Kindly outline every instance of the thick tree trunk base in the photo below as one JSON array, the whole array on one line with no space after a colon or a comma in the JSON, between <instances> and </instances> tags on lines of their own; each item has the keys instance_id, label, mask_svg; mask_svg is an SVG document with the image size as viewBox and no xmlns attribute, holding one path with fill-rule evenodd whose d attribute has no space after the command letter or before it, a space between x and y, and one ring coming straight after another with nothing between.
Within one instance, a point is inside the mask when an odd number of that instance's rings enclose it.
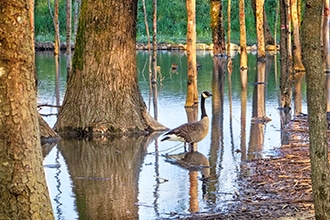
<instances>
[{"instance_id":1,"label":"thick tree trunk base","mask_svg":"<svg viewBox=\"0 0 330 220\"><path fill-rule=\"evenodd\" d=\"M154 119L149 113L145 112L143 116L147 125L143 131L137 127L132 127L124 130L118 125L114 125L110 127L101 126L97 127L82 128L70 127L61 128L61 130L57 131L61 138L86 138L90 139L101 138L111 138L114 136L128 135L126 136L144 135L149 134L155 131L164 131L169 129Z\"/></svg>"}]
</instances>

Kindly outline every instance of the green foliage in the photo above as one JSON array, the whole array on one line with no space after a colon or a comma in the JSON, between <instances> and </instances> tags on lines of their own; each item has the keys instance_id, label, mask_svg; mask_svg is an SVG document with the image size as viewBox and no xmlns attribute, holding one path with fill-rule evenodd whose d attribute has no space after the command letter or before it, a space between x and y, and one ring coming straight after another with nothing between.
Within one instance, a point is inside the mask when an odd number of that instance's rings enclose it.
<instances>
[{"instance_id":1,"label":"green foliage","mask_svg":"<svg viewBox=\"0 0 330 220\"><path fill-rule=\"evenodd\" d=\"M54 0L35 0L35 11L34 9L35 17L35 30L36 40L39 41L54 41L54 25L50 12L48 4L48 1L50 1L51 11L52 15L54 15ZM59 0L59 19L60 35L65 36L66 31L65 27L66 21L66 17L65 0Z\"/></svg>"},{"instance_id":2,"label":"green foliage","mask_svg":"<svg viewBox=\"0 0 330 220\"><path fill-rule=\"evenodd\" d=\"M176 43L185 42L186 37L187 21L186 6L184 0L169 0L165 1L158 1L157 8L157 42ZM36 40L41 41L45 41L49 40L53 41L54 37L54 27L52 19L50 15L48 4L48 0L35 0L35 26ZM200 0L196 2L196 25L197 41L200 42L211 43L210 16L210 0ZM248 44L255 43L256 36L255 21L251 4L251 1L247 0L245 2L247 40ZM238 6L239 0L231 0L231 41L239 43L239 8ZM137 42L147 42L142 1L138 1L137 30ZM265 8L270 27L272 32L274 31L276 1L265 1ZM65 28L66 21L65 10L65 0L59 0L59 16L60 32L61 36L65 36L66 31ZM152 1L145 1L150 35L152 36L152 10L153 8ZM228 24L227 15L227 9L228 1L222 1L223 5L223 19L225 30L227 31ZM54 0L50 0L52 10L53 10ZM73 9L75 0L73 3Z\"/></svg>"}]
</instances>

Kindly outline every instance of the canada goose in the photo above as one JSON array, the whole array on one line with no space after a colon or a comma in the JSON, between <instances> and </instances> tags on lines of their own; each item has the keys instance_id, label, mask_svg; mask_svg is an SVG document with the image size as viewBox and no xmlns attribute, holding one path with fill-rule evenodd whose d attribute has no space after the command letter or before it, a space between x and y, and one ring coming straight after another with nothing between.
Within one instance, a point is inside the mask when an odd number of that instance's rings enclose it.
<instances>
[{"instance_id":1,"label":"canada goose","mask_svg":"<svg viewBox=\"0 0 330 220\"><path fill-rule=\"evenodd\" d=\"M209 123L209 119L206 113L205 106L205 99L211 96L212 96L212 94L206 91L205 91L201 93L201 120L194 122L189 122L181 125L175 128L170 130L164 134L164 138L161 141L169 140L174 141L180 141L182 142L191 144L196 143L200 141L205 138L205 137L208 133Z\"/></svg>"}]
</instances>

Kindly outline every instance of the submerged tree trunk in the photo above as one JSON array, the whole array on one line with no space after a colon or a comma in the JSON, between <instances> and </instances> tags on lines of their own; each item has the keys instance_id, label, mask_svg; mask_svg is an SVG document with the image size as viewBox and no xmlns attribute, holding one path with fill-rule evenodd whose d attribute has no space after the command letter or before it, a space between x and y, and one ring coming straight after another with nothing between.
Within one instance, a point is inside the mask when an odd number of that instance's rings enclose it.
<instances>
[{"instance_id":1,"label":"submerged tree trunk","mask_svg":"<svg viewBox=\"0 0 330 220\"><path fill-rule=\"evenodd\" d=\"M196 16L195 14L196 4L195 0L186 0L187 16L188 21L187 22L187 58L188 72L187 93L185 106L187 107L191 107L198 104L197 78L197 72L196 49Z\"/></svg>"},{"instance_id":2,"label":"submerged tree trunk","mask_svg":"<svg viewBox=\"0 0 330 220\"><path fill-rule=\"evenodd\" d=\"M288 122L291 118L291 104L292 82L292 58L291 47L290 26L289 5L288 0L280 0L280 19L281 23L280 42L280 51L281 67L280 90L281 93L280 98L280 106L281 112L282 126Z\"/></svg>"},{"instance_id":3,"label":"submerged tree trunk","mask_svg":"<svg viewBox=\"0 0 330 220\"><path fill-rule=\"evenodd\" d=\"M158 106L157 83L157 39L157 0L153 0L153 44L152 68L152 74L151 79L152 87L153 101L154 117L157 121L158 117Z\"/></svg>"},{"instance_id":4,"label":"submerged tree trunk","mask_svg":"<svg viewBox=\"0 0 330 220\"><path fill-rule=\"evenodd\" d=\"M61 135L82 136L96 134L119 133L142 133L165 128L153 119L149 115L139 89L137 80L136 57L135 44L136 46L136 23L137 1L123 0L117 1L113 0L109 2L92 2L83 0L81 8L75 51L72 62L72 73L69 78L67 88L62 107L60 110L55 128Z\"/></svg>"},{"instance_id":5,"label":"submerged tree trunk","mask_svg":"<svg viewBox=\"0 0 330 220\"><path fill-rule=\"evenodd\" d=\"M33 0L25 1L12 0L10 1L1 1L0 6L1 15L0 18L0 28L1 38L0 49L1 53L0 60L0 168L0 219L53 219L52 209L47 188L42 162L42 158L40 142L38 116L36 108L36 92L34 58L34 39L32 29L33 13L30 11L34 4Z\"/></svg>"},{"instance_id":6,"label":"submerged tree trunk","mask_svg":"<svg viewBox=\"0 0 330 220\"><path fill-rule=\"evenodd\" d=\"M325 87L325 78L323 73L321 45L320 41L322 12L323 0L317 0L310 2L306 2L305 12L302 27L302 32L303 60L306 71L307 89L308 118L309 128L310 151L312 184L315 212L316 219L330 219L330 177L328 155L327 130L326 99L324 85Z\"/></svg>"}]
</instances>

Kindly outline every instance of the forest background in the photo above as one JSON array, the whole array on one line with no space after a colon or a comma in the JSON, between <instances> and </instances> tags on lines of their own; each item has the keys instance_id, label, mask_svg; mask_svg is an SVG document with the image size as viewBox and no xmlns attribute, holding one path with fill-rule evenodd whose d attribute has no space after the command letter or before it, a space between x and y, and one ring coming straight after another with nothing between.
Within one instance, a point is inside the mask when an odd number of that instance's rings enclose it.
<instances>
[{"instance_id":1,"label":"forest background","mask_svg":"<svg viewBox=\"0 0 330 220\"><path fill-rule=\"evenodd\" d=\"M182 43L186 41L187 21L186 2L181 0L171 0L167 1L159 1L157 4L157 42L174 43ZM52 5L53 0L41 1L43 0L35 0L35 31L36 41L40 42L49 41L54 41L54 26L52 17L51 17L49 8L53 9L53 5L49 6L49 1ZM196 2L196 24L197 42L206 43L211 43L212 39L210 25L210 0L200 0ZM247 40L247 44L256 44L256 26L251 1L245 1L245 8ZM239 0L231 0L231 43L239 43ZM137 42L142 43L147 42L146 28L145 27L142 1L138 1L137 33ZM277 10L277 1L265 1L265 10L270 28L273 33L274 31ZM66 29L65 31L66 17L65 0L59 0L59 16L60 36L61 42L65 41ZM152 1L145 1L148 18L149 27L152 27ZM227 30L228 18L227 13L228 5L228 1L223 1L224 28ZM73 3L72 9L77 1L72 1ZM279 29L277 31L279 34Z\"/></svg>"}]
</instances>

